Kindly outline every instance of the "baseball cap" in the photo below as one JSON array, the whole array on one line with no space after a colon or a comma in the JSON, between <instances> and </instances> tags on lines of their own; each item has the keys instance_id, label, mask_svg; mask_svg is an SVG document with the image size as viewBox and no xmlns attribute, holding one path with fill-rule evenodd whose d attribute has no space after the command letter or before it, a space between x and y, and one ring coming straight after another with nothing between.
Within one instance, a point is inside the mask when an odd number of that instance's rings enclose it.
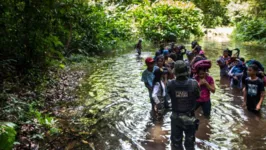
<instances>
[{"instance_id":1,"label":"baseball cap","mask_svg":"<svg viewBox=\"0 0 266 150\"><path fill-rule=\"evenodd\" d=\"M163 53L163 55L165 55L169 54L169 50L164 50Z\"/></svg>"},{"instance_id":2,"label":"baseball cap","mask_svg":"<svg viewBox=\"0 0 266 150\"><path fill-rule=\"evenodd\" d=\"M155 60L151 57L147 57L145 60L146 65L148 63L153 63L154 61Z\"/></svg>"}]
</instances>

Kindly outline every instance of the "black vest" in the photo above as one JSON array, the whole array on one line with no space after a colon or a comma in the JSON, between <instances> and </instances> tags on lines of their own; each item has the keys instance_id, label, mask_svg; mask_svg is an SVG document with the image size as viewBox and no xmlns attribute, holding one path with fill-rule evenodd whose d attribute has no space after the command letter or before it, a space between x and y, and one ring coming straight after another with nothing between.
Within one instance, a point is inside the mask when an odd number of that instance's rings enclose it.
<instances>
[{"instance_id":1,"label":"black vest","mask_svg":"<svg viewBox=\"0 0 266 150\"><path fill-rule=\"evenodd\" d=\"M196 82L196 81L192 79L189 79L184 81L179 81L173 80L169 83L168 88L169 88L168 91L171 99L172 105L172 110L173 112L182 113L187 113L195 110L196 102L197 99L195 95L195 87L195 83L193 85L193 82Z\"/></svg>"}]
</instances>

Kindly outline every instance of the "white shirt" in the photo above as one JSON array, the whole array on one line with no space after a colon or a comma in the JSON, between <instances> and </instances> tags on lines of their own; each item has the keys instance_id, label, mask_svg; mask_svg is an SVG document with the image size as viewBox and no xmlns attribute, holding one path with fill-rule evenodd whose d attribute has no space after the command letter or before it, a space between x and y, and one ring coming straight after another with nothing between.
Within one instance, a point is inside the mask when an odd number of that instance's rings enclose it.
<instances>
[{"instance_id":1,"label":"white shirt","mask_svg":"<svg viewBox=\"0 0 266 150\"><path fill-rule=\"evenodd\" d=\"M162 89L164 91L161 91L160 83L158 81L154 86L154 88L152 93L152 97L155 103L158 104L160 103L160 101L158 97L159 96L160 96L164 97L166 94L165 86L163 82L164 81L161 81Z\"/></svg>"}]
</instances>

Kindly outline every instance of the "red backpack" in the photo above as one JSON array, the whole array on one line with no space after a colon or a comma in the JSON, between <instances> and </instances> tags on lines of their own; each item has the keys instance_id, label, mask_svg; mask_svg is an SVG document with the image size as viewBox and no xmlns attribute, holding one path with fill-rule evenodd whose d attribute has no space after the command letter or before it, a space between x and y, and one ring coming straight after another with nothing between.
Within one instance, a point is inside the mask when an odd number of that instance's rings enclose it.
<instances>
[{"instance_id":1,"label":"red backpack","mask_svg":"<svg viewBox=\"0 0 266 150\"><path fill-rule=\"evenodd\" d=\"M192 69L191 67L192 73L196 73L199 68L210 69L212 64L210 60L200 60L198 61L192 65Z\"/></svg>"}]
</instances>

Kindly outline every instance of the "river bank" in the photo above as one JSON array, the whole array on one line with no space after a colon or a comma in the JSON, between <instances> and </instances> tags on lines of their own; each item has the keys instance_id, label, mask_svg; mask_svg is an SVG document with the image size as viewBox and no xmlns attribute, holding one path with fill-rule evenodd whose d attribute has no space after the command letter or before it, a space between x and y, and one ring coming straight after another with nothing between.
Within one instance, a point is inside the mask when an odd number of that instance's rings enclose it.
<instances>
[{"instance_id":1,"label":"river bank","mask_svg":"<svg viewBox=\"0 0 266 150\"><path fill-rule=\"evenodd\" d=\"M64 64L60 64L60 67L53 66L48 69L46 73L35 77L31 82L35 84L35 87L21 83L7 82L4 83L4 90L0 96L5 101L2 101L0 114L1 118L1 122L12 122L16 124L12 130L15 134L12 134L8 132L1 137L7 140L12 139L9 143L4 140L2 143L12 147L14 140L16 141L13 149L59 149L64 148L69 149L73 148L74 143L78 143L80 142L87 146L91 144L84 139L90 138L94 135L88 132L78 131L72 123L78 123L80 118L77 117L83 114L83 107L79 107L80 99L78 92L80 87L82 87L82 82L85 82L83 78L93 72L97 67L101 67L106 64L102 58L120 54L124 52L125 47L131 46L128 42L124 42L117 47L116 51L110 52L101 56L88 57L83 55L73 55L66 60ZM87 116L94 115L88 107L85 111ZM87 119L93 127L95 119L93 116L91 119ZM0 129L7 130L3 125ZM86 130L95 130L91 127ZM79 142L72 142L77 140Z\"/></svg>"},{"instance_id":2,"label":"river bank","mask_svg":"<svg viewBox=\"0 0 266 150\"><path fill-rule=\"evenodd\" d=\"M26 87L23 93L18 95L14 95L15 98L24 100L25 104L15 103L11 106L17 109L19 104L22 109L20 113L4 113L15 116L21 113L27 111L26 116L20 116L31 118L29 122L23 122L23 118L17 127L18 135L18 142L14 149L23 149L27 148L38 149L115 149L128 150L133 149L162 150L170 148L169 138L170 130L170 112L166 114L162 122L155 122L151 119L150 112L150 106L147 91L140 80L141 74L145 68L143 61L146 57L154 55L155 48L148 44L144 46L144 51L141 57L136 55L133 49L129 47L104 56L91 58L78 55L69 59L70 63L65 65L59 70L50 71L49 83L44 84L40 90L27 92ZM204 118L199 110L196 116L201 119L200 128L197 133L197 149L231 149L264 148L264 145L256 140L264 141L264 135L259 133L265 132L263 127L265 123L264 117L256 117L241 108L242 98L240 91L233 91L219 79L219 70L218 66L214 65L210 71L215 80L217 88L217 93L212 96L213 114L209 120ZM231 40L232 39L219 38L219 34L215 35L212 31L212 36L205 36L200 42L209 58L214 62L225 47L233 48L237 47L241 49L241 55L247 59L255 58L266 65L264 58L265 50L261 48L246 46ZM262 116L266 116L266 111L264 107L262 110ZM259 130L250 122L257 122ZM184 42L186 47L190 48L190 42ZM11 102L14 98L10 98L10 102ZM220 130L226 128L228 130Z\"/></svg>"}]
</instances>

